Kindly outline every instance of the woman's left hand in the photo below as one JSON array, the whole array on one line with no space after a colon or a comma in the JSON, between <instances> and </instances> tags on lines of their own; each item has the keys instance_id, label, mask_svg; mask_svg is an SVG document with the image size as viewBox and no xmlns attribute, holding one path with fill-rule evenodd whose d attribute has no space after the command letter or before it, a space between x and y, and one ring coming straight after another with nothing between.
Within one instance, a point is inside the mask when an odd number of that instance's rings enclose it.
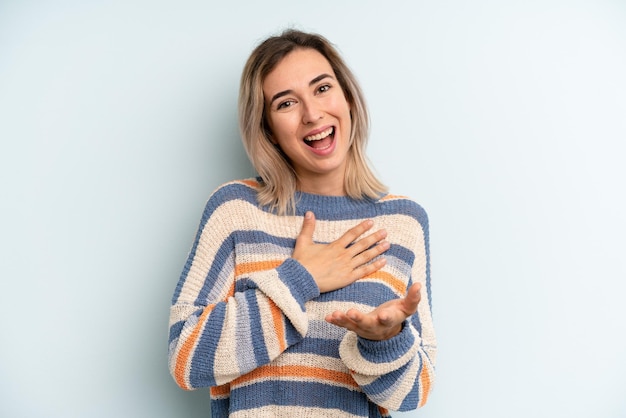
<instances>
[{"instance_id":1,"label":"woman's left hand","mask_svg":"<svg viewBox=\"0 0 626 418\"><path fill-rule=\"evenodd\" d=\"M393 337L399 333L402 329L402 323L410 316L416 312L421 296L420 292L421 286L419 283L415 283L409 289L406 296L402 298L391 300L382 304L372 311L367 314L355 309L351 309L346 312L336 311L326 316L326 321L354 332L361 337L371 340L385 340Z\"/></svg>"}]
</instances>

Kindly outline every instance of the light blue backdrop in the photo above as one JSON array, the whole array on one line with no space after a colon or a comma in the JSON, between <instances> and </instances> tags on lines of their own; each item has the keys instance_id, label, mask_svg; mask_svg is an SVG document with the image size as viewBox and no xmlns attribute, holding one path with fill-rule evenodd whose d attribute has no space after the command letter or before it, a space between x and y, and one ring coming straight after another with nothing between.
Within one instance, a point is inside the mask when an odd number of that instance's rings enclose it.
<instances>
[{"instance_id":1,"label":"light blue backdrop","mask_svg":"<svg viewBox=\"0 0 626 418\"><path fill-rule=\"evenodd\" d=\"M207 417L208 392L184 393L174 385L165 366L169 301L208 194L223 181L253 175L240 144L236 124L236 98L239 73L250 50L261 39L290 25L320 32L337 44L361 81L371 107L373 127L369 152L375 167L394 192L409 195L423 204L431 215L434 315L440 344L437 385L427 407L398 417L626 417L625 265L626 3L617 0L441 1L318 1L305 3L274 1L4 1L0 2L0 254L0 417Z\"/></svg>"}]
</instances>

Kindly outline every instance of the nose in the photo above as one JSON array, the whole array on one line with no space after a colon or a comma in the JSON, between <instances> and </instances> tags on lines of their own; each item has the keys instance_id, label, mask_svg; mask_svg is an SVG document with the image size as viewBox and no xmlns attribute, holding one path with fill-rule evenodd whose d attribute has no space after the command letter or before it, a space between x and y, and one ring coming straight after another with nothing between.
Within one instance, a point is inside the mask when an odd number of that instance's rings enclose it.
<instances>
[{"instance_id":1,"label":"nose","mask_svg":"<svg viewBox=\"0 0 626 418\"><path fill-rule=\"evenodd\" d=\"M323 112L320 107L316 105L315 101L304 101L302 107L302 123L307 124L313 123L323 118Z\"/></svg>"}]
</instances>

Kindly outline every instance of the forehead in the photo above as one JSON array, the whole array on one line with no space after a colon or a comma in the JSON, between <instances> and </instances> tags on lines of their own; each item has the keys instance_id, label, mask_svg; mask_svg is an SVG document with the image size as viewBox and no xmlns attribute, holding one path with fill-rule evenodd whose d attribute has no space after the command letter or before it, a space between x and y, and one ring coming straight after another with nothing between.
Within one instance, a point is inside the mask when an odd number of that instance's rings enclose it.
<instances>
[{"instance_id":1,"label":"forehead","mask_svg":"<svg viewBox=\"0 0 626 418\"><path fill-rule=\"evenodd\" d=\"M263 91L266 96L272 93L285 90L293 90L300 87L307 87L310 81L322 74L328 74L335 77L334 71L326 58L316 50L308 48L306 49L298 48L286 55L265 78L263 82Z\"/></svg>"}]
</instances>

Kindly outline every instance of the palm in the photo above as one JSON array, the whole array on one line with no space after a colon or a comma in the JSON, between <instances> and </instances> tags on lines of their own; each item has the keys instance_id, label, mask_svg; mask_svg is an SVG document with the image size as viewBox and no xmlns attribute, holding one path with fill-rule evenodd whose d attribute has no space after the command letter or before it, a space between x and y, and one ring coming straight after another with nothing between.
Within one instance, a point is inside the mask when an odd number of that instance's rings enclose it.
<instances>
[{"instance_id":1,"label":"palm","mask_svg":"<svg viewBox=\"0 0 626 418\"><path fill-rule=\"evenodd\" d=\"M351 309L346 312L336 311L326 316L326 320L333 324L347 329L354 332L361 337L372 340L383 340L388 339L396 335L401 331L403 322L417 311L417 307L421 298L420 291L421 285L417 283L410 287L405 297L388 301L382 304L370 312L364 313L355 309Z\"/></svg>"}]
</instances>

